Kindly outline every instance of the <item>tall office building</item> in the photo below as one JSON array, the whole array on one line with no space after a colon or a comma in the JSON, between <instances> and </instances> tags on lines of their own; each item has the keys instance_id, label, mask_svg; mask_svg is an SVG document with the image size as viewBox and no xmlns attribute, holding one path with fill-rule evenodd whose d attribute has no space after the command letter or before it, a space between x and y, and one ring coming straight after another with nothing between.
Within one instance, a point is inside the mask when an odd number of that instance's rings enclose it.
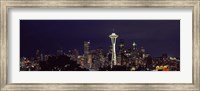
<instances>
[{"instance_id":1,"label":"tall office building","mask_svg":"<svg viewBox=\"0 0 200 91\"><path fill-rule=\"evenodd\" d=\"M50 58L49 57L48 55L44 55L44 61L46 61Z\"/></svg>"},{"instance_id":2,"label":"tall office building","mask_svg":"<svg viewBox=\"0 0 200 91\"><path fill-rule=\"evenodd\" d=\"M78 60L79 52L77 49L74 49L72 52L72 58L75 62L76 61Z\"/></svg>"},{"instance_id":3,"label":"tall office building","mask_svg":"<svg viewBox=\"0 0 200 91\"><path fill-rule=\"evenodd\" d=\"M122 52L124 48L124 40L122 39L120 39L119 50L119 52Z\"/></svg>"},{"instance_id":4,"label":"tall office building","mask_svg":"<svg viewBox=\"0 0 200 91\"><path fill-rule=\"evenodd\" d=\"M123 58L124 44L124 40L122 39L120 39L119 50L117 56L118 54L117 59L117 64L120 65L121 65Z\"/></svg>"},{"instance_id":5,"label":"tall office building","mask_svg":"<svg viewBox=\"0 0 200 91\"><path fill-rule=\"evenodd\" d=\"M89 52L90 42L88 41L84 41L84 57L87 58L88 58Z\"/></svg>"},{"instance_id":6,"label":"tall office building","mask_svg":"<svg viewBox=\"0 0 200 91\"><path fill-rule=\"evenodd\" d=\"M40 57L40 61L44 61L44 56L41 52Z\"/></svg>"},{"instance_id":7,"label":"tall office building","mask_svg":"<svg viewBox=\"0 0 200 91\"><path fill-rule=\"evenodd\" d=\"M87 59L88 59L89 68L92 68L92 63L93 65L92 60L92 56L93 55L89 54Z\"/></svg>"},{"instance_id":8,"label":"tall office building","mask_svg":"<svg viewBox=\"0 0 200 91\"><path fill-rule=\"evenodd\" d=\"M117 64L116 55L116 51L115 47L116 43L116 40L118 37L119 36L114 33L112 33L112 34L108 36L111 38L112 48L112 63L113 61L115 66Z\"/></svg>"},{"instance_id":9,"label":"tall office building","mask_svg":"<svg viewBox=\"0 0 200 91\"><path fill-rule=\"evenodd\" d=\"M38 61L42 60L41 59L41 54L40 56L41 52L39 49L36 50L35 59Z\"/></svg>"},{"instance_id":10,"label":"tall office building","mask_svg":"<svg viewBox=\"0 0 200 91\"><path fill-rule=\"evenodd\" d=\"M36 51L35 57L36 55L36 58L40 56L40 50L38 48Z\"/></svg>"},{"instance_id":11,"label":"tall office building","mask_svg":"<svg viewBox=\"0 0 200 91\"><path fill-rule=\"evenodd\" d=\"M145 56L145 51L144 47L141 47L141 57L144 58Z\"/></svg>"}]
</instances>

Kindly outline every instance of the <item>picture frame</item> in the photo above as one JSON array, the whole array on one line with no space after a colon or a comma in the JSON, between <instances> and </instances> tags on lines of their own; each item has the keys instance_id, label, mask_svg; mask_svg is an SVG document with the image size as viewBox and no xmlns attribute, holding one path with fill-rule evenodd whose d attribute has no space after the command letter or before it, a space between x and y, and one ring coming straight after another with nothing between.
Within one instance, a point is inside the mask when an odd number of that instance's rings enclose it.
<instances>
[{"instance_id":1,"label":"picture frame","mask_svg":"<svg viewBox=\"0 0 200 91\"><path fill-rule=\"evenodd\" d=\"M0 3L0 8L1 6L0 13L0 22L1 20L0 27L0 51L1 49L0 56L0 79L1 81L0 86L0 90L3 91L7 91L18 90L23 91L23 90L27 91L34 90L42 91L47 90L59 90L63 91L74 90L126 90L142 90L140 91L149 90L166 90L170 91L174 90L178 90L183 91L181 90L194 91L200 91L199 74L199 68L200 68L199 64L200 56L199 52L200 44L199 46L200 41L199 40L200 36L199 33L200 29L199 31L200 1L198 0L132 0L134 1L126 0L86 0L88 1L78 0L75 1L71 0L34 0L30 1L18 0L1 0ZM192 8L192 14L193 22L192 27L193 25L192 34L193 34L192 39L192 62L193 68L192 77L193 81L191 84L183 83L155 83L151 84L147 83L112 83L76 83L40 83L8 83L8 62L9 58L8 53L9 48L8 35L8 10L12 8L20 8L18 7L23 8L78 8L76 7L82 8L86 8L90 7L97 8L116 8L114 7L123 8L137 8L141 7L146 8L187 8Z\"/></svg>"}]
</instances>

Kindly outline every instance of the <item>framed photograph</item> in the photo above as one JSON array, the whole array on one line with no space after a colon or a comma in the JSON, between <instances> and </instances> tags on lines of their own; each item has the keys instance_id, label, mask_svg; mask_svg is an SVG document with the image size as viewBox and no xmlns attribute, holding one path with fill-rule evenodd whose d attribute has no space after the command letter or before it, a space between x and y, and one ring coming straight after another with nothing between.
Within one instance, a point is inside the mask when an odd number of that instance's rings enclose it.
<instances>
[{"instance_id":1,"label":"framed photograph","mask_svg":"<svg viewBox=\"0 0 200 91\"><path fill-rule=\"evenodd\" d=\"M66 91L71 90L138 90L144 91L147 90L166 90L173 91L175 90L200 91L199 82L199 37L199 10L200 4L199 0L176 0L172 1L168 0L146 0L142 1L134 0L96 0L85 1L79 0L75 1L67 0L35 0L31 1L11 0L0 0L0 22L0 51L1 49L0 58L0 77L1 81L0 86L0 91L22 90L26 91L33 90L37 91L56 90Z\"/></svg>"},{"instance_id":2,"label":"framed photograph","mask_svg":"<svg viewBox=\"0 0 200 91\"><path fill-rule=\"evenodd\" d=\"M20 71L180 71L180 20L20 20ZM149 49L149 54L142 45L141 47L135 42L137 41ZM116 28L108 29L112 26ZM159 35L155 35L158 33L159 31ZM172 44L170 46L166 44ZM31 52L35 51L35 53Z\"/></svg>"}]
</instances>

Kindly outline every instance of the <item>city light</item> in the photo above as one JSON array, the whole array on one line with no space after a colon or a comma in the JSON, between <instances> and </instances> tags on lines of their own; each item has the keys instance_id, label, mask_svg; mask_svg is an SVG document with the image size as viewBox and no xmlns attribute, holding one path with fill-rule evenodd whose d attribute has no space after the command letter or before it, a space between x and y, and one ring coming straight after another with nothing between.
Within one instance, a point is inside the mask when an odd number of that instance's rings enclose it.
<instances>
[{"instance_id":1,"label":"city light","mask_svg":"<svg viewBox=\"0 0 200 91\"><path fill-rule=\"evenodd\" d=\"M120 42L118 51L117 52L115 48L118 35L114 33L112 33L109 37L111 38L111 42L112 46L110 49L107 53L102 49L101 48L97 49L91 49L90 46L90 41L84 41L84 54L79 54L79 50L75 49L71 50L68 50L66 54L62 49L57 50L57 54L55 55L46 54L46 55L42 54L40 50L36 50L36 52L35 57L28 58L26 57L22 57L21 59L20 66L20 70L23 71L179 71L180 69L180 63L179 58L167 56L167 54L163 54L161 57L157 57L153 58L147 53L143 47L139 48L138 47L134 41L131 48L126 48L125 49L123 40L119 41Z\"/></svg>"}]
</instances>

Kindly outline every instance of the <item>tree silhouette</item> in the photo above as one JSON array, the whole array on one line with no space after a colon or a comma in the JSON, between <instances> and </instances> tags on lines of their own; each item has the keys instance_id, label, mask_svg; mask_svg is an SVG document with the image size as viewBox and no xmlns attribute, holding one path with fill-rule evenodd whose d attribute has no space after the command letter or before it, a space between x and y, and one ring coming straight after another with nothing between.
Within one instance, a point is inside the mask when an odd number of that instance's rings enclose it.
<instances>
[{"instance_id":1,"label":"tree silhouette","mask_svg":"<svg viewBox=\"0 0 200 91\"><path fill-rule=\"evenodd\" d=\"M86 71L89 69L81 68L80 66L76 61L70 60L70 57L63 55L59 55L61 56L56 56L48 57L50 58L46 61L44 61L40 62L41 67L41 71Z\"/></svg>"}]
</instances>

